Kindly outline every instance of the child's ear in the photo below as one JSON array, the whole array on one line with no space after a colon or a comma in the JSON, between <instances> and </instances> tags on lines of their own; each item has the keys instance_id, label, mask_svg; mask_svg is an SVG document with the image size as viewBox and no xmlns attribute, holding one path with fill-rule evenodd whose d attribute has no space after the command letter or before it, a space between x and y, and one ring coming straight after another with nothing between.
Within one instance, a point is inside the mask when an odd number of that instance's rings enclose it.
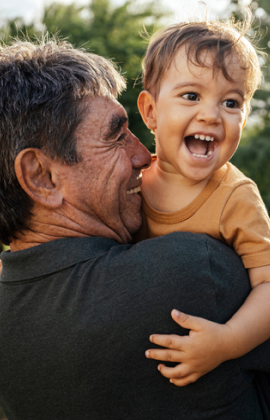
<instances>
[{"instance_id":1,"label":"child's ear","mask_svg":"<svg viewBox=\"0 0 270 420\"><path fill-rule=\"evenodd\" d=\"M143 120L145 124L149 129L154 130L156 129L156 114L155 110L156 104L155 100L152 94L148 91L144 90L139 95L138 100L137 102L139 111Z\"/></svg>"}]
</instances>

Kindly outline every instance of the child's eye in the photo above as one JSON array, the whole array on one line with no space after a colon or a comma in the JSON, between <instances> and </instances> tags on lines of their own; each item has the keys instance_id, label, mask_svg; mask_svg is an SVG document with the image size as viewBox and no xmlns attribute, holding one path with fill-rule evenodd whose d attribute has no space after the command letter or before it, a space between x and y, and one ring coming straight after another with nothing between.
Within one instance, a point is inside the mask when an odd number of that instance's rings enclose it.
<instances>
[{"instance_id":1,"label":"child's eye","mask_svg":"<svg viewBox=\"0 0 270 420\"><path fill-rule=\"evenodd\" d=\"M188 92L190 93L187 93L181 96L184 98L191 101L198 101L199 99L197 94L193 92Z\"/></svg>"},{"instance_id":2,"label":"child's eye","mask_svg":"<svg viewBox=\"0 0 270 420\"><path fill-rule=\"evenodd\" d=\"M239 105L237 101L236 100L228 99L230 100L225 100L222 104L229 108L235 108Z\"/></svg>"}]
</instances>

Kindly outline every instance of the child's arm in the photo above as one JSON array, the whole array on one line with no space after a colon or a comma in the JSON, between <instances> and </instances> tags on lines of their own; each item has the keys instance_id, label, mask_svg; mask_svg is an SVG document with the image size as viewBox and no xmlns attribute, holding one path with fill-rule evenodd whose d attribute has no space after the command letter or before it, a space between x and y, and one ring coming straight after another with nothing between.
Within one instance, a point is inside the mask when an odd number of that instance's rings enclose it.
<instances>
[{"instance_id":1,"label":"child's arm","mask_svg":"<svg viewBox=\"0 0 270 420\"><path fill-rule=\"evenodd\" d=\"M251 269L250 268L249 273L252 290L242 306L226 324L220 324L212 322L202 318L187 315L177 311L172 311L172 317L182 327L190 330L189 335L185 336L169 335L152 335L149 340L158 345L165 347L167 349L151 349L146 352L146 356L153 359L181 363L172 368L161 364L158 367L162 375L170 379L171 382L178 386L184 386L196 381L200 377L213 369L226 360L237 358L245 354L266 340L270 337L270 265Z\"/></svg>"}]
</instances>

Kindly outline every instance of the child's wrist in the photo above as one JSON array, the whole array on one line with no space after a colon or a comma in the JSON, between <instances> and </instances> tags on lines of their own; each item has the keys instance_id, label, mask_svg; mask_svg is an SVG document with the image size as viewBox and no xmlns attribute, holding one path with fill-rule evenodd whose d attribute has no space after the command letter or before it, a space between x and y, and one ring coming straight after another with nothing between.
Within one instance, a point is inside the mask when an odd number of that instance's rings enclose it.
<instances>
[{"instance_id":1,"label":"child's wrist","mask_svg":"<svg viewBox=\"0 0 270 420\"><path fill-rule=\"evenodd\" d=\"M237 358L242 356L247 352L241 347L243 347L240 342L239 339L238 335L234 330L232 326L230 321L223 325L226 326L225 333L225 348L226 360L229 360Z\"/></svg>"}]
</instances>

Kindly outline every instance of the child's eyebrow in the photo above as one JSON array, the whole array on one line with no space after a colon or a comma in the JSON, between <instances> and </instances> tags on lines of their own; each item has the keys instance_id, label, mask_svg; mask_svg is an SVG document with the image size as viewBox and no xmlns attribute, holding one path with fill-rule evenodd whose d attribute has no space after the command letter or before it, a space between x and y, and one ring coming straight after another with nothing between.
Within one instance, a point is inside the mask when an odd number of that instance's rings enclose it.
<instances>
[{"instance_id":1,"label":"child's eyebrow","mask_svg":"<svg viewBox=\"0 0 270 420\"><path fill-rule=\"evenodd\" d=\"M231 90L230 93L232 92L233 94L234 92L238 94L243 98L241 99L245 100L245 94L243 93L244 92L238 89L233 89L235 90Z\"/></svg>"},{"instance_id":2,"label":"child's eyebrow","mask_svg":"<svg viewBox=\"0 0 270 420\"><path fill-rule=\"evenodd\" d=\"M184 82L182 83L178 83L174 86L172 90L177 90L183 88L181 87L191 86L196 87L201 86L200 83L188 82Z\"/></svg>"},{"instance_id":3,"label":"child's eyebrow","mask_svg":"<svg viewBox=\"0 0 270 420\"><path fill-rule=\"evenodd\" d=\"M194 87L198 87L202 86L202 84L194 82L192 82L186 81L188 82L177 83L173 88L173 90L177 90L183 87L188 87L186 86Z\"/></svg>"}]
</instances>

